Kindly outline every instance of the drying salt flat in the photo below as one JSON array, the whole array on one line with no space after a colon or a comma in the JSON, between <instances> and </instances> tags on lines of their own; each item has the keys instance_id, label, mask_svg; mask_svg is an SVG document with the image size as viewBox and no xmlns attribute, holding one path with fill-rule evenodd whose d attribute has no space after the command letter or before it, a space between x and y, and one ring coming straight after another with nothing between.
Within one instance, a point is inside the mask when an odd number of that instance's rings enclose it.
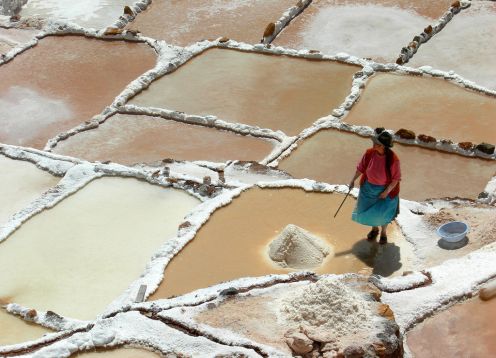
<instances>
[{"instance_id":1,"label":"drying salt flat","mask_svg":"<svg viewBox=\"0 0 496 358\"><path fill-rule=\"evenodd\" d=\"M492 325L496 293L496 166L494 113L496 109L492 44L496 11L491 1L325 0L256 0L230 1L100 0L68 1L8 0L0 2L0 301L0 357L45 358L92 357L368 357L491 356L496 338ZM402 171L399 212L387 228L387 243L366 236L370 228L350 220L362 188L347 186L363 153L372 146L375 126L390 132ZM452 221L463 221L470 230L456 243L440 238L436 229Z\"/></svg>"}]
</instances>

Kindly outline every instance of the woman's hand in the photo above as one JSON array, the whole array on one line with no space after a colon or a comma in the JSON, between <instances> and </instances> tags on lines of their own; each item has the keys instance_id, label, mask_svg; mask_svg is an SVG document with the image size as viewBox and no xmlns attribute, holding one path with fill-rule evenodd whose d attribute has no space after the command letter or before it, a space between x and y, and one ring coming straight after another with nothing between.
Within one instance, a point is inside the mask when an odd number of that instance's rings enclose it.
<instances>
[{"instance_id":1,"label":"woman's hand","mask_svg":"<svg viewBox=\"0 0 496 358\"><path fill-rule=\"evenodd\" d=\"M354 181L351 181L348 186L349 186L349 188L350 190L354 188Z\"/></svg>"},{"instance_id":2,"label":"woman's hand","mask_svg":"<svg viewBox=\"0 0 496 358\"><path fill-rule=\"evenodd\" d=\"M388 192L386 190L382 192L379 196L380 199L384 199L388 196Z\"/></svg>"}]
</instances>

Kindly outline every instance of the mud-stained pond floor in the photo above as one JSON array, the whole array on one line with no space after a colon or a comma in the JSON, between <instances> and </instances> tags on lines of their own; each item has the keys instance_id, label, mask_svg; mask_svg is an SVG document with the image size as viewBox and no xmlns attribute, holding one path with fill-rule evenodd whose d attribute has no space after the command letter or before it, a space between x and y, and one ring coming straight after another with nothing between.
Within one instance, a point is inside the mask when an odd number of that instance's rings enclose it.
<instances>
[{"instance_id":1,"label":"mud-stained pond floor","mask_svg":"<svg viewBox=\"0 0 496 358\"><path fill-rule=\"evenodd\" d=\"M12 215L21 210L34 200L40 197L42 193L56 185L60 179L38 168L30 162L10 159L0 154L0 195L1 199L0 212L0 227L5 224Z\"/></svg>"},{"instance_id":2,"label":"mud-stained pond floor","mask_svg":"<svg viewBox=\"0 0 496 358\"><path fill-rule=\"evenodd\" d=\"M247 276L258 276L276 273L286 273L295 270L279 267L269 259L267 252L268 246L288 224L294 224L310 232L326 242L332 247L333 253L325 258L321 266L314 271L320 273L335 273L356 272L367 266L374 266L374 272L388 276L401 269L410 255L408 245L395 225L389 230L390 243L384 246L364 240L369 228L352 222L350 218L355 202L353 199L346 201L339 215L334 220L332 216L345 196L338 194L308 193L301 189L264 189L254 188L243 193L229 205L216 211L209 220L199 231L194 239L174 258L166 269L164 280L150 300L181 294L221 282Z\"/></svg>"},{"instance_id":3,"label":"mud-stained pond floor","mask_svg":"<svg viewBox=\"0 0 496 358\"><path fill-rule=\"evenodd\" d=\"M5 300L40 310L52 310L59 314L81 319L91 319L100 314L109 303L121 294L144 270L151 257L165 241L175 236L179 224L183 218L199 201L183 191L155 186L135 179L103 178L92 182L75 194L61 202L54 207L39 214L29 220L0 245L0 296Z\"/></svg>"},{"instance_id":4,"label":"mud-stained pond floor","mask_svg":"<svg viewBox=\"0 0 496 358\"><path fill-rule=\"evenodd\" d=\"M458 197L476 199L483 190L496 171L496 162L477 158L464 157L459 155L432 150L416 146L407 146L396 143L393 149L400 158L402 175L400 197L411 200L424 200L429 198ZM372 146L371 140L354 134L331 130L323 130L299 144L298 148L288 157L281 162L278 168L288 172L296 178L308 178L333 184L348 184L356 169L357 164L366 150Z\"/></svg>"},{"instance_id":5,"label":"mud-stained pond floor","mask_svg":"<svg viewBox=\"0 0 496 358\"><path fill-rule=\"evenodd\" d=\"M444 80L440 79L389 74L378 74L370 80L357 103L344 120L349 123L374 127L380 126L396 130L403 128L412 130L417 134L427 134L439 139L449 139L455 142L496 143L496 132L494 128L494 114L496 110L496 98L470 91Z\"/></svg>"},{"instance_id":6,"label":"mud-stained pond floor","mask_svg":"<svg viewBox=\"0 0 496 358\"><path fill-rule=\"evenodd\" d=\"M222 162L235 159L260 161L268 155L276 142L248 136L243 136L232 132L182 123L157 117L116 114L96 129L82 132L59 143L53 152L94 161L103 161L108 160L125 164L148 163L167 158L173 158L179 160L205 160L217 162Z\"/></svg>"},{"instance_id":7,"label":"mud-stained pond floor","mask_svg":"<svg viewBox=\"0 0 496 358\"><path fill-rule=\"evenodd\" d=\"M299 49L307 48L319 50L331 54L343 52L362 57L369 57L382 62L394 62L401 48L409 43L414 36L440 16L450 7L451 0L434 1L380 0L369 1L365 0L323 0L312 2L310 6L287 27L275 40L273 44Z\"/></svg>"},{"instance_id":8,"label":"mud-stained pond floor","mask_svg":"<svg viewBox=\"0 0 496 358\"><path fill-rule=\"evenodd\" d=\"M24 320L8 313L4 309L0 308L0 346L16 344L40 338L46 333L50 332L49 330L40 326L30 323L25 322ZM2 304L1 300L0 304Z\"/></svg>"},{"instance_id":9,"label":"mud-stained pond floor","mask_svg":"<svg viewBox=\"0 0 496 358\"><path fill-rule=\"evenodd\" d=\"M125 87L130 82L141 74L154 67L156 58L154 51L145 44L90 39L80 36L66 36L62 37L48 37L41 40L38 45L0 67L0 138L0 142L11 144L42 148L49 139L90 119L112 103L114 99Z\"/></svg>"},{"instance_id":10,"label":"mud-stained pond floor","mask_svg":"<svg viewBox=\"0 0 496 358\"><path fill-rule=\"evenodd\" d=\"M212 49L198 56L172 73L153 82L150 87L135 97L130 102L138 105L178 110L191 114L214 115L226 121L243 123L276 130L280 129L287 134L295 135L321 117L328 115L343 102L351 88L352 76L360 67L329 61L312 61L294 58L241 52L232 50Z\"/></svg>"},{"instance_id":11,"label":"mud-stained pond floor","mask_svg":"<svg viewBox=\"0 0 496 358\"><path fill-rule=\"evenodd\" d=\"M185 46L207 38L214 39L221 37L227 37L239 41L254 44L259 42L268 23L277 21L287 9L295 5L297 0L252 0L247 2L243 1L221 0L198 0L194 1L155 1L127 27L139 30L146 36L162 40L175 45Z\"/></svg>"}]
</instances>

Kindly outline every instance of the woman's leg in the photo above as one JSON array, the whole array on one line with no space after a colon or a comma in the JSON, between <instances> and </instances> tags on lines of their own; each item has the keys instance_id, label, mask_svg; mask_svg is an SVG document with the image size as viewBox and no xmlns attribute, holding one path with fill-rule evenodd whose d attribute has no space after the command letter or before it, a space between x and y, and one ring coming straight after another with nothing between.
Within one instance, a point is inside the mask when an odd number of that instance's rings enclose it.
<instances>
[{"instance_id":1,"label":"woman's leg","mask_svg":"<svg viewBox=\"0 0 496 358\"><path fill-rule=\"evenodd\" d=\"M387 234L386 232L388 224L386 224L381 226L381 230L380 239L379 243L383 244L387 243Z\"/></svg>"},{"instance_id":2,"label":"woman's leg","mask_svg":"<svg viewBox=\"0 0 496 358\"><path fill-rule=\"evenodd\" d=\"M371 240L376 240L377 237L379 233L379 228L377 226L373 226L371 230L367 235L367 240L373 241Z\"/></svg>"}]
</instances>

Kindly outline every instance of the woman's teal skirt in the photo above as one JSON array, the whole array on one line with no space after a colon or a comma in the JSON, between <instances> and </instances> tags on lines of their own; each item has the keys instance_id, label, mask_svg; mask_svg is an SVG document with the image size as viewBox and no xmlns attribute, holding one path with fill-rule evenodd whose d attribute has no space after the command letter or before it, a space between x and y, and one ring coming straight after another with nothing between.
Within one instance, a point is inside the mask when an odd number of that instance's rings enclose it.
<instances>
[{"instance_id":1,"label":"woman's teal skirt","mask_svg":"<svg viewBox=\"0 0 496 358\"><path fill-rule=\"evenodd\" d=\"M391 198L388 196L384 199L380 199L379 195L383 192L386 187L385 185L375 185L365 181L362 187L361 185L355 209L352 214L352 220L363 225L372 226L381 226L390 223L399 214L399 197Z\"/></svg>"}]
</instances>

